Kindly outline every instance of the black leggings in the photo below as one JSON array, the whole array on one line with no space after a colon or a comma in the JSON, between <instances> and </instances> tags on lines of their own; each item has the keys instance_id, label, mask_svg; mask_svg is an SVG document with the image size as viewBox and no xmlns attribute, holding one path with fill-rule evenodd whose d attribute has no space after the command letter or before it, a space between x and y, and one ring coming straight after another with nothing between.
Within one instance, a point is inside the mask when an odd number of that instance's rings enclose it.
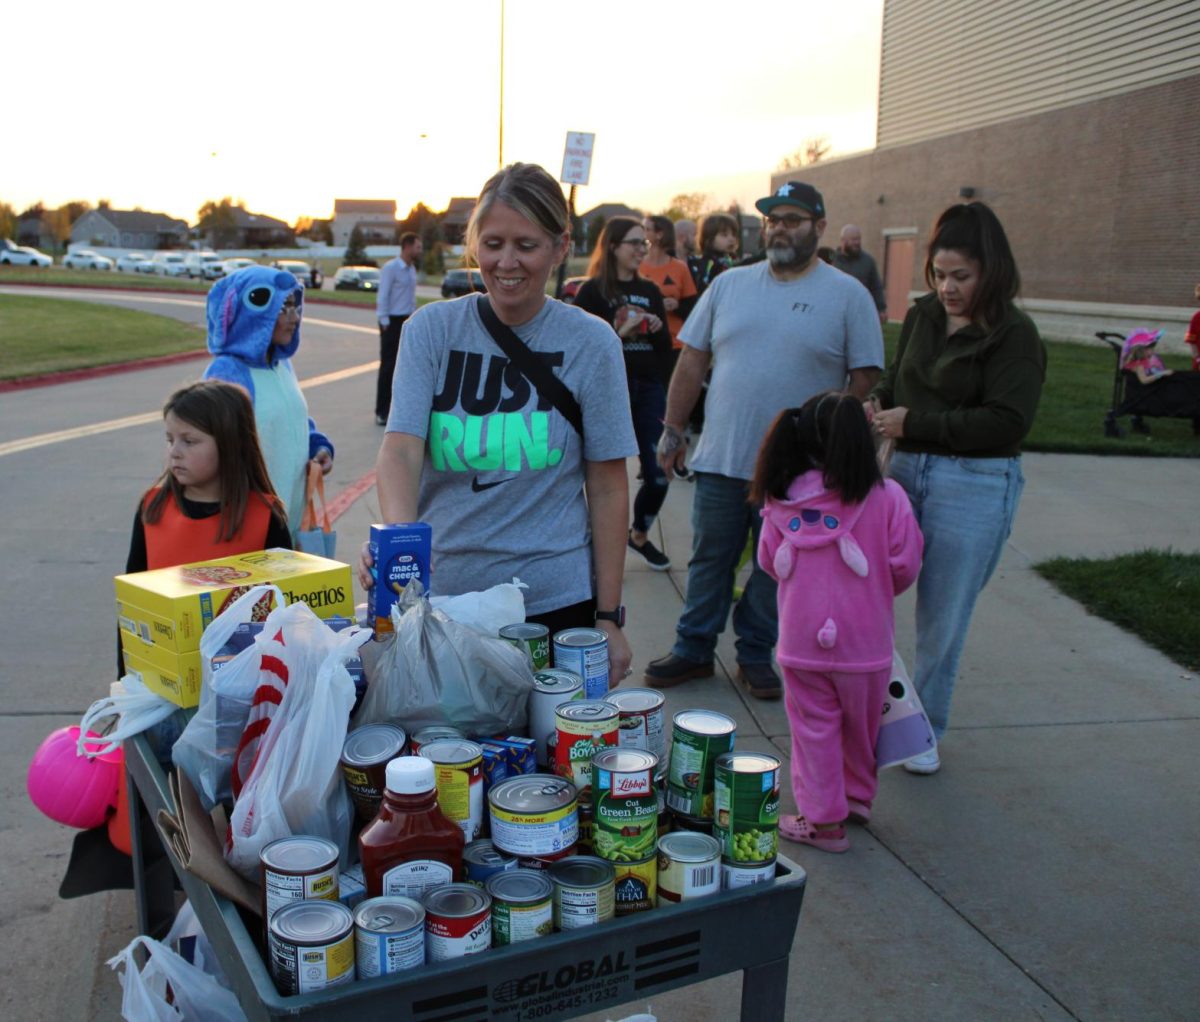
<instances>
[{"instance_id":1,"label":"black leggings","mask_svg":"<svg viewBox=\"0 0 1200 1022\"><path fill-rule=\"evenodd\" d=\"M532 616L527 616L527 622L541 624L548 628L551 640L556 633L571 628L582 627L591 628L595 627L595 618L596 602L594 598L573 605Z\"/></svg>"}]
</instances>

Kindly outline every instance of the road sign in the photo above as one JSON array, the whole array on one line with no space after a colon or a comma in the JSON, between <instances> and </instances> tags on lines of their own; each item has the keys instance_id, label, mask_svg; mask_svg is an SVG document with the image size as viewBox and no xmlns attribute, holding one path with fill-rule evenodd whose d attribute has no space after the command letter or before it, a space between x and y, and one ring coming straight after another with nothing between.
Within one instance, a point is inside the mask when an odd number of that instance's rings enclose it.
<instances>
[{"instance_id":1,"label":"road sign","mask_svg":"<svg viewBox=\"0 0 1200 1022\"><path fill-rule=\"evenodd\" d=\"M595 137L595 133L567 132L562 169L559 181L575 185L587 185L589 177Z\"/></svg>"}]
</instances>

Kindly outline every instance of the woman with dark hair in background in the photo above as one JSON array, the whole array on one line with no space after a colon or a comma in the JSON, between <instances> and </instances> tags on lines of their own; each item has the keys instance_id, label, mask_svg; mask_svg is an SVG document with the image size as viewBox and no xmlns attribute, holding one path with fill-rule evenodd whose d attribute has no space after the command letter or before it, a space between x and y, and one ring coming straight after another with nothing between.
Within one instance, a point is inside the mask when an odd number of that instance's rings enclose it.
<instances>
[{"instance_id":1,"label":"woman with dark hair in background","mask_svg":"<svg viewBox=\"0 0 1200 1022\"><path fill-rule=\"evenodd\" d=\"M682 345L676 338L696 299L698 293L686 262L676 256L674 223L664 215L644 216L642 225L649 247L638 271L641 276L653 282L662 294L667 316L667 327L673 349L678 350Z\"/></svg>"},{"instance_id":2,"label":"woman with dark hair in background","mask_svg":"<svg viewBox=\"0 0 1200 1022\"><path fill-rule=\"evenodd\" d=\"M871 422L877 435L896 441L890 473L908 493L926 542L917 590L915 683L938 740L946 732L952 691L976 599L994 572L1013 524L1024 481L1020 465L1020 444L1032 425L1044 382L1046 351L1035 324L1013 304L1019 289L1019 274L1002 225L990 207L978 202L951 206L936 220L927 249L925 281L934 291L917 299L905 318L894 360L871 393ZM931 774L941 768L937 748L905 764L912 773Z\"/></svg>"},{"instance_id":3,"label":"woman with dark hair in background","mask_svg":"<svg viewBox=\"0 0 1200 1022\"><path fill-rule=\"evenodd\" d=\"M655 457L665 411L666 385L671 369L671 339L665 324L667 315L662 295L654 283L638 275L648 242L642 225L629 217L614 217L606 223L592 255L586 280L577 293L574 305L608 322L620 338L624 355L629 397L643 480L635 498L628 544L654 570L667 570L670 566L669 558L650 541L647 534L666 497L669 482Z\"/></svg>"}]
</instances>

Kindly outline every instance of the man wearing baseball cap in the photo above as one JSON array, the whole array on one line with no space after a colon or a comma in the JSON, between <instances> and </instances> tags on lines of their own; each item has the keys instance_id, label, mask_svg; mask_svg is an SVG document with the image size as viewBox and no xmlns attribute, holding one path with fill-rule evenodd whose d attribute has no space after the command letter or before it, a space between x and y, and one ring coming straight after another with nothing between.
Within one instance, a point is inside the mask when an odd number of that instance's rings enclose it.
<instances>
[{"instance_id":1,"label":"man wearing baseball cap","mask_svg":"<svg viewBox=\"0 0 1200 1022\"><path fill-rule=\"evenodd\" d=\"M870 295L857 281L820 260L816 250L827 223L821 192L809 184L792 180L755 204L764 217L765 261L731 269L717 276L693 309L680 334L683 345L670 385L659 459L669 478L683 465L687 451L683 431L707 370L712 366L704 430L688 464L696 476L693 511L693 547L688 569L687 594L672 651L647 665L646 684L660 689L713 674L715 646L731 606L735 572L749 535L757 546L760 517L746 500L759 445L768 426L781 409L799 406L821 391L846 389L864 400L884 363L880 323ZM772 699L780 695L780 681L771 662L778 631L774 581L756 564L733 613L739 681L755 698Z\"/></svg>"}]
</instances>

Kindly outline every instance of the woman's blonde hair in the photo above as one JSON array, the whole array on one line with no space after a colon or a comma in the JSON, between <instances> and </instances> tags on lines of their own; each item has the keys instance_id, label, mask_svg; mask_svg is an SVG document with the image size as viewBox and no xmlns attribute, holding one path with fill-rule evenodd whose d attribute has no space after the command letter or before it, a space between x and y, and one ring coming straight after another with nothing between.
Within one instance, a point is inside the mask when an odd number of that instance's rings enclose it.
<instances>
[{"instance_id":1,"label":"woman's blonde hair","mask_svg":"<svg viewBox=\"0 0 1200 1022\"><path fill-rule=\"evenodd\" d=\"M515 163L505 167L492 176L483 187L466 228L466 258L475 263L481 223L498 200L523 216L557 242L570 230L570 218L568 206L561 187L551 174L538 164Z\"/></svg>"}]
</instances>

